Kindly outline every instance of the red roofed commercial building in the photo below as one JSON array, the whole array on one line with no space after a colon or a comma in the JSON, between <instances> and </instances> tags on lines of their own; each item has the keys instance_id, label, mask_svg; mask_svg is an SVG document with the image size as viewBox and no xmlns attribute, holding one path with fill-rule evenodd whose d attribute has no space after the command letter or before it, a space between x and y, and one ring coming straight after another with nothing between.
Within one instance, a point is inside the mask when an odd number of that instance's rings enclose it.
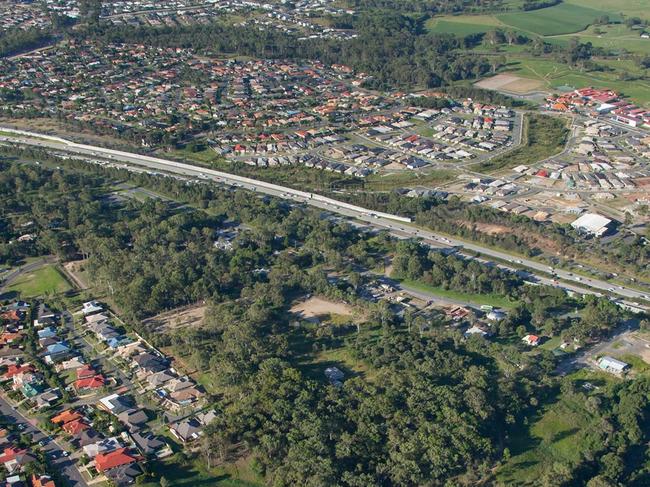
<instances>
[{"instance_id":1,"label":"red roofed commercial building","mask_svg":"<svg viewBox=\"0 0 650 487\"><path fill-rule=\"evenodd\" d=\"M124 465L128 465L139 460L138 456L132 456L127 452L127 448L121 448L108 453L99 453L95 458L95 467L98 472L103 472Z\"/></svg>"}]
</instances>

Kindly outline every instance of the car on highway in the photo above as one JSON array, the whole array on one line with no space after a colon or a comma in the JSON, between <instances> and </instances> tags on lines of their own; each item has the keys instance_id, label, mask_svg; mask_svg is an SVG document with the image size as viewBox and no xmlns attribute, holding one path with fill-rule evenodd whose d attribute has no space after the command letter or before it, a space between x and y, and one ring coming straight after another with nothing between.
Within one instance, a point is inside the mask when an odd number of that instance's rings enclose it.
<instances>
[{"instance_id":1,"label":"car on highway","mask_svg":"<svg viewBox=\"0 0 650 487\"><path fill-rule=\"evenodd\" d=\"M582 281L582 278L578 276L577 275L574 279L577 281Z\"/></svg>"}]
</instances>

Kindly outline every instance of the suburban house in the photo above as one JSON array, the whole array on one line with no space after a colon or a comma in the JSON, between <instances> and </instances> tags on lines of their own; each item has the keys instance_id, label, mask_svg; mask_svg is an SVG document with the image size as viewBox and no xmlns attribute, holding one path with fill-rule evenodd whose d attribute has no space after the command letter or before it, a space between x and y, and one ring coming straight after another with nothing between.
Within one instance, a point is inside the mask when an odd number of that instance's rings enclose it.
<instances>
[{"instance_id":1,"label":"suburban house","mask_svg":"<svg viewBox=\"0 0 650 487\"><path fill-rule=\"evenodd\" d=\"M146 456L155 455L167 446L164 440L150 432L145 433L135 432L130 435L141 453Z\"/></svg>"},{"instance_id":2,"label":"suburban house","mask_svg":"<svg viewBox=\"0 0 650 487\"><path fill-rule=\"evenodd\" d=\"M528 334L522 338L522 341L526 344L530 346L535 346L539 345L540 341L540 337L535 335L532 335Z\"/></svg>"},{"instance_id":3,"label":"suburban house","mask_svg":"<svg viewBox=\"0 0 650 487\"><path fill-rule=\"evenodd\" d=\"M38 476L35 473L31 478L32 487L56 487L55 483L50 476L46 475L42 475Z\"/></svg>"},{"instance_id":4,"label":"suburban house","mask_svg":"<svg viewBox=\"0 0 650 487\"><path fill-rule=\"evenodd\" d=\"M123 447L119 440L115 437L111 437L83 446L82 450L84 454L90 458L94 458L98 455L102 453L114 451L118 449Z\"/></svg>"},{"instance_id":5,"label":"suburban house","mask_svg":"<svg viewBox=\"0 0 650 487\"><path fill-rule=\"evenodd\" d=\"M190 442L199 438L202 433L202 426L198 420L194 418L189 418L181 421L170 426L170 431L174 437L183 443Z\"/></svg>"},{"instance_id":6,"label":"suburban house","mask_svg":"<svg viewBox=\"0 0 650 487\"><path fill-rule=\"evenodd\" d=\"M95 458L95 467L98 472L103 473L113 469L138 462L141 458L139 456L130 454L127 448L123 447L106 453L98 453Z\"/></svg>"},{"instance_id":7,"label":"suburban house","mask_svg":"<svg viewBox=\"0 0 650 487\"><path fill-rule=\"evenodd\" d=\"M6 469L9 474L12 474L23 471L25 465L36 461L36 458L29 453L24 449L18 449L14 447L8 447L10 448L5 448L3 453L0 457L0 463L4 464Z\"/></svg>"},{"instance_id":8,"label":"suburban house","mask_svg":"<svg viewBox=\"0 0 650 487\"><path fill-rule=\"evenodd\" d=\"M629 368L629 364L609 356L603 356L598 361L598 365L601 369L611 373L620 374L624 372Z\"/></svg>"},{"instance_id":9,"label":"suburban house","mask_svg":"<svg viewBox=\"0 0 650 487\"><path fill-rule=\"evenodd\" d=\"M128 409L117 414L117 418L126 426L131 430L137 430L149 420L145 412L140 409Z\"/></svg>"},{"instance_id":10,"label":"suburban house","mask_svg":"<svg viewBox=\"0 0 650 487\"><path fill-rule=\"evenodd\" d=\"M104 310L102 305L98 302L93 300L88 302L83 303L82 312L85 315L90 315L101 312Z\"/></svg>"}]
</instances>

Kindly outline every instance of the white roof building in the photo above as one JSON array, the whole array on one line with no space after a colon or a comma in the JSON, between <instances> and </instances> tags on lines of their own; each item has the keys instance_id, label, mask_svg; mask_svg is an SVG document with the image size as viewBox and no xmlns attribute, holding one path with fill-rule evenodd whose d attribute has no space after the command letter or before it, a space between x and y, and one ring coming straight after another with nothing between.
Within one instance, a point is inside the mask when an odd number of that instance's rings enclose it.
<instances>
[{"instance_id":1,"label":"white roof building","mask_svg":"<svg viewBox=\"0 0 650 487\"><path fill-rule=\"evenodd\" d=\"M613 221L600 215L591 213L586 213L574 221L571 225L576 230L599 237L605 234L609 229L609 227Z\"/></svg>"},{"instance_id":2,"label":"white roof building","mask_svg":"<svg viewBox=\"0 0 650 487\"><path fill-rule=\"evenodd\" d=\"M626 370L630 365L626 363L609 356L604 356L597 362L600 368L609 372L617 373L621 373Z\"/></svg>"}]
</instances>

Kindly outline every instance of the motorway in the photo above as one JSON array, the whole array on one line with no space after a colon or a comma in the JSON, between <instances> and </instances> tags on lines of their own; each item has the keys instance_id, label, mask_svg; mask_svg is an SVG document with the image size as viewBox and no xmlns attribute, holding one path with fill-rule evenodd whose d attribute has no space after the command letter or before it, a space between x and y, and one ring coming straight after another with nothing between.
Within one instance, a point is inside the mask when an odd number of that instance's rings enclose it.
<instances>
[{"instance_id":1,"label":"motorway","mask_svg":"<svg viewBox=\"0 0 650 487\"><path fill-rule=\"evenodd\" d=\"M458 247L466 251L480 254L485 258L498 260L498 265L512 270L525 269L535 276L536 282L553 285L558 285L550 276L554 272L562 288L582 294L609 294L625 300L623 304L647 310L650 308L644 304L638 304L638 301L650 301L650 297L637 289L621 286L616 286L608 282L588 277L576 276L571 272L560 269L554 269L542 263L476 244L449 237L416 227L403 217L369 210L315 194L305 192L227 173L169 160L71 142L64 139L30 132L18 131L0 127L1 132L14 132L16 136L0 136L0 141L77 154L93 158L99 157L112 162L117 166L146 168L150 171L169 173L204 180L211 180L220 183L278 197L305 204L360 221L366 226L381 230L385 230L399 238L418 238L435 247Z\"/></svg>"},{"instance_id":2,"label":"motorway","mask_svg":"<svg viewBox=\"0 0 650 487\"><path fill-rule=\"evenodd\" d=\"M0 413L16 424L23 428L19 433L31 436L34 442L46 441L42 448L48 457L52 465L59 470L59 473L71 487L80 487L88 485L82 477L79 471L70 457L63 456L64 449L26 418L5 400L4 398L0 397Z\"/></svg>"}]
</instances>

